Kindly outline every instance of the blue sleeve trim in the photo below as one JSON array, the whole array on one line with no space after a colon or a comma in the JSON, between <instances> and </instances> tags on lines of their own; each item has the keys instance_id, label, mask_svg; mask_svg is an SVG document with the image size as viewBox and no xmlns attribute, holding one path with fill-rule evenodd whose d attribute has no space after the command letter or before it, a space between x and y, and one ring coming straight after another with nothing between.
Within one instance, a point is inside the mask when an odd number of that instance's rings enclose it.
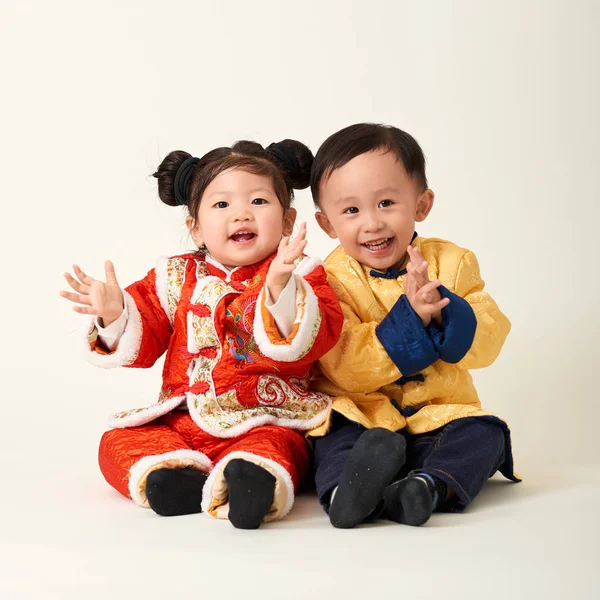
<instances>
[{"instance_id":1,"label":"blue sleeve trim","mask_svg":"<svg viewBox=\"0 0 600 600\"><path fill-rule=\"evenodd\" d=\"M443 324L441 328L433 319L428 329L430 337L435 348L441 359L448 363L458 363L467 353L471 348L476 331L477 323L473 309L466 300L448 290L448 289L441 285L438 289L442 297L450 299L450 304L442 310L442 318Z\"/></svg>"},{"instance_id":2,"label":"blue sleeve trim","mask_svg":"<svg viewBox=\"0 0 600 600\"><path fill-rule=\"evenodd\" d=\"M437 361L440 357L429 334L428 330L424 327L420 318L413 310L405 295L402 295L376 329L376 335L391 359L403 375L411 375L419 372Z\"/></svg>"}]
</instances>

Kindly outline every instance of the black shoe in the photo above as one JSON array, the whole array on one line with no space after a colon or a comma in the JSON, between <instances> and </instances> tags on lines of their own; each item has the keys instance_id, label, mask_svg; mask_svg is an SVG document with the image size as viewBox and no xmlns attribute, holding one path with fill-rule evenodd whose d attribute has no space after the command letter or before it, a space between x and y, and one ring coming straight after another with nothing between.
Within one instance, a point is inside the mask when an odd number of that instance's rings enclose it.
<instances>
[{"instance_id":1,"label":"black shoe","mask_svg":"<svg viewBox=\"0 0 600 600\"><path fill-rule=\"evenodd\" d=\"M446 488L442 482L430 476L422 476L417 473L409 476L388 486L384 495L384 516L396 522L413 526L420 526L427 522L439 502L443 500Z\"/></svg>"},{"instance_id":2,"label":"black shoe","mask_svg":"<svg viewBox=\"0 0 600 600\"><path fill-rule=\"evenodd\" d=\"M235 528L246 529L257 529L273 504L276 478L263 468L251 462L241 459L233 459L225 466L224 475L227 483L229 495L229 519Z\"/></svg>"},{"instance_id":3,"label":"black shoe","mask_svg":"<svg viewBox=\"0 0 600 600\"><path fill-rule=\"evenodd\" d=\"M164 516L173 516L198 513L202 512L201 504L203 488L208 476L199 470L191 468L175 469L163 468L152 471L148 476L146 483L146 497L151 508L158 514Z\"/></svg>"},{"instance_id":4,"label":"black shoe","mask_svg":"<svg viewBox=\"0 0 600 600\"><path fill-rule=\"evenodd\" d=\"M336 528L351 528L366 520L377 508L382 500L385 489L398 473L406 460L406 441L402 435L383 428L375 428L366 431L362 434L351 451L345 466L329 510L330 521Z\"/></svg>"}]
</instances>

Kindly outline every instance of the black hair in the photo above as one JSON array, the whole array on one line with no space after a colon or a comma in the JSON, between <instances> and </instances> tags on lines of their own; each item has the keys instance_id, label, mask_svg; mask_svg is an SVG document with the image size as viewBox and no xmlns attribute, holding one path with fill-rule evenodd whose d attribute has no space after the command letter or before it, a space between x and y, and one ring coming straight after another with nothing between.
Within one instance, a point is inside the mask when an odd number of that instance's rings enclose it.
<instances>
[{"instance_id":1,"label":"black hair","mask_svg":"<svg viewBox=\"0 0 600 600\"><path fill-rule=\"evenodd\" d=\"M212 150L197 160L185 151L173 151L165 157L154 174L158 181L159 198L166 204L173 206L186 205L191 216L196 220L201 199L206 188L218 175L231 168L239 168L255 174L268 176L272 178L274 190L285 212L290 208L293 198L293 189L306 189L310 183L310 173L313 160L313 156L308 147L298 141L286 139L280 142L271 144L266 148L255 142L243 140L236 143L231 147L223 147ZM183 184L180 170L184 164L182 171L188 171Z\"/></svg>"},{"instance_id":2,"label":"black hair","mask_svg":"<svg viewBox=\"0 0 600 600\"><path fill-rule=\"evenodd\" d=\"M425 166L425 156L418 142L409 134L393 126L370 123L361 123L346 127L327 138L318 151L312 165L310 185L315 205L319 207L319 190L321 181L329 177L333 172L361 154L381 150L392 152L403 165L408 175L424 190L428 188Z\"/></svg>"}]
</instances>

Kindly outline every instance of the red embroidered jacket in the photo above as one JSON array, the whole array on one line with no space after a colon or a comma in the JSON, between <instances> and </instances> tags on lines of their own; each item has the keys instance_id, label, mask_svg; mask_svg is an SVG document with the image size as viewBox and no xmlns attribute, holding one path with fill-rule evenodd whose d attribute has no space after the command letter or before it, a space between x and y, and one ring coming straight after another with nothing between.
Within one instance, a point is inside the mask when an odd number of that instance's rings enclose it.
<instances>
[{"instance_id":1,"label":"red embroidered jacket","mask_svg":"<svg viewBox=\"0 0 600 600\"><path fill-rule=\"evenodd\" d=\"M91 363L104 367L150 367L166 351L162 388L157 402L151 406L125 411L114 415L111 426L126 427L144 424L177 408L186 407L194 421L204 430L218 437L233 437L260 425L276 424L300 430L313 429L324 421L331 404L329 396L308 390L313 363L332 348L340 335L343 318L336 295L329 285L321 261L306 257L295 268L297 315L292 331L286 339L281 336L265 303L265 278L274 255L255 265L237 268L230 272L201 252L162 259L149 275L125 289L128 322L117 348L107 353L98 341L95 326L88 330L87 358Z\"/></svg>"}]
</instances>

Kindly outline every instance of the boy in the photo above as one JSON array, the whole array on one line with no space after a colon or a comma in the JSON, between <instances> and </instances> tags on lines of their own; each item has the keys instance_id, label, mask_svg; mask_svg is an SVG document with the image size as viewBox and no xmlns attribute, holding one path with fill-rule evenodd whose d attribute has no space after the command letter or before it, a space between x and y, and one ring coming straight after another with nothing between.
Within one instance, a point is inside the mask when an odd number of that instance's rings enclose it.
<instances>
[{"instance_id":1,"label":"boy","mask_svg":"<svg viewBox=\"0 0 600 600\"><path fill-rule=\"evenodd\" d=\"M482 409L469 370L488 366L498 357L511 325L484 288L474 254L444 240L418 237L414 223L424 221L433 207L434 195L427 185L424 154L414 138L397 128L372 124L356 124L337 132L323 143L312 166L311 185L319 225L331 238L339 238L340 246L325 260L329 279L341 302L345 323L338 345L318 362L325 377L318 378L315 389L335 397L330 421L312 432L315 449L315 479L319 498L335 527L348 528L378 516L410 525L423 525L435 510L455 511L465 508L497 470L512 481L519 481L513 470L509 428L503 421Z\"/></svg>"}]
</instances>

